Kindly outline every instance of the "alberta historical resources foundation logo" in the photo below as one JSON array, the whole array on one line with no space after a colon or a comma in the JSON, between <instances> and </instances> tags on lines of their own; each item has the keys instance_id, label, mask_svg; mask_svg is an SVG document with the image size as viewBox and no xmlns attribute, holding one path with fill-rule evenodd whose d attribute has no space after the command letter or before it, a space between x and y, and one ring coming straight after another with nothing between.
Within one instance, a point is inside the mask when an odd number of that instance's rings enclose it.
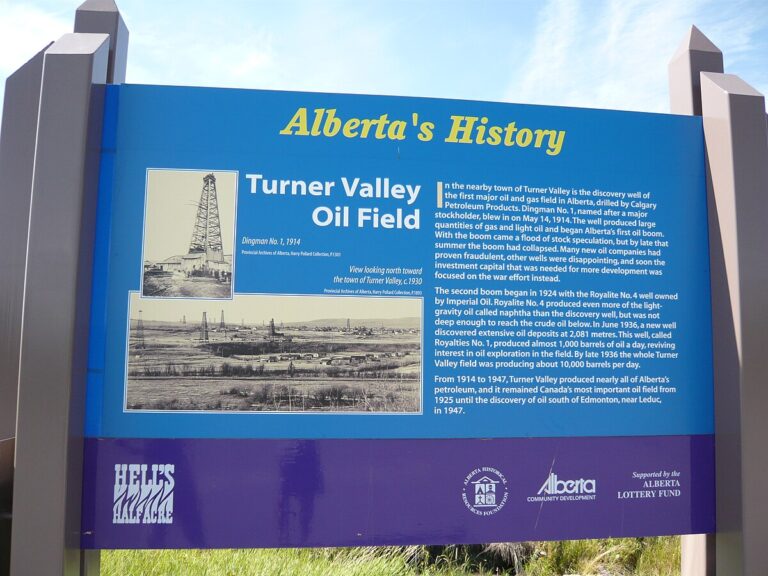
<instances>
[{"instance_id":1,"label":"alberta historical resources foundation logo","mask_svg":"<svg viewBox=\"0 0 768 576\"><path fill-rule=\"evenodd\" d=\"M175 476L175 468L174 464L115 464L113 507L113 524L173 524Z\"/></svg>"},{"instance_id":2,"label":"alberta historical resources foundation logo","mask_svg":"<svg viewBox=\"0 0 768 576\"><path fill-rule=\"evenodd\" d=\"M474 468L465 478L463 484L462 498L465 505L472 513L481 516L490 516L502 509L508 500L507 479L499 470L491 467Z\"/></svg>"}]
</instances>

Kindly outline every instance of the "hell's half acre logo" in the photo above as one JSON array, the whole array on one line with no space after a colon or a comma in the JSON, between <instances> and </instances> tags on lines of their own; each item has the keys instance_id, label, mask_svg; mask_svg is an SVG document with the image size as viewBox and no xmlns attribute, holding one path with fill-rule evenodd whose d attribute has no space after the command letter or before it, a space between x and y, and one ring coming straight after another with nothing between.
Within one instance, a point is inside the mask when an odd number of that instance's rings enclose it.
<instances>
[{"instance_id":1,"label":"hell's half acre logo","mask_svg":"<svg viewBox=\"0 0 768 576\"><path fill-rule=\"evenodd\" d=\"M174 478L175 468L174 464L115 464L113 508L113 524L171 524L173 520L174 494L175 482Z\"/></svg>"},{"instance_id":2,"label":"hell's half acre logo","mask_svg":"<svg viewBox=\"0 0 768 576\"><path fill-rule=\"evenodd\" d=\"M481 516L490 516L502 509L508 500L507 479L499 470L491 467L483 467L475 469L465 477L462 498L465 505L472 513Z\"/></svg>"},{"instance_id":3,"label":"hell's half acre logo","mask_svg":"<svg viewBox=\"0 0 768 576\"><path fill-rule=\"evenodd\" d=\"M555 472L550 472L550 474L538 491L536 496L529 496L527 501L532 502L563 501L586 500L596 500L596 480L580 478L578 479L560 479Z\"/></svg>"}]
</instances>

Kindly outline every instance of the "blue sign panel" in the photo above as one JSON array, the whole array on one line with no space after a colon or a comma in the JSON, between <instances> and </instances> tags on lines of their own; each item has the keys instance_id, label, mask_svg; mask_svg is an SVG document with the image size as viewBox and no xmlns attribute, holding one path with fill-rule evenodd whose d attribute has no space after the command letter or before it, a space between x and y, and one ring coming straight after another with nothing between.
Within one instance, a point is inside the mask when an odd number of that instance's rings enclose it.
<instances>
[{"instance_id":1,"label":"blue sign panel","mask_svg":"<svg viewBox=\"0 0 768 576\"><path fill-rule=\"evenodd\" d=\"M108 87L102 159L87 416L85 547L230 547L462 542L707 532L714 528L712 379L703 143L700 118L431 99L123 85ZM261 494L253 510L242 506L242 495Z\"/></svg>"}]
</instances>

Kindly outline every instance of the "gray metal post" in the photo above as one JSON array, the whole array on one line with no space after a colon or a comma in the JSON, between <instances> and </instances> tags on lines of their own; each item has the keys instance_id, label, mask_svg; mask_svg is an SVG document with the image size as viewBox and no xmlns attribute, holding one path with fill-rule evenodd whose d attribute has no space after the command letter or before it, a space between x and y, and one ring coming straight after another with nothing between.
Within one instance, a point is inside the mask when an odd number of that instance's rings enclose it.
<instances>
[{"instance_id":1,"label":"gray metal post","mask_svg":"<svg viewBox=\"0 0 768 576\"><path fill-rule=\"evenodd\" d=\"M107 74L107 84L120 84L125 82L129 36L129 31L116 4L113 0L85 0L76 11L74 33L104 33L109 34L109 50ZM99 574L100 568L100 551L91 551L82 555L83 563L81 570L81 576L90 576Z\"/></svg>"},{"instance_id":2,"label":"gray metal post","mask_svg":"<svg viewBox=\"0 0 768 576\"><path fill-rule=\"evenodd\" d=\"M723 72L723 54L697 27L692 26L687 36L671 60L668 69L671 112L675 114L688 115L701 115L701 99L700 72Z\"/></svg>"},{"instance_id":3,"label":"gray metal post","mask_svg":"<svg viewBox=\"0 0 768 576\"><path fill-rule=\"evenodd\" d=\"M0 252L0 576L7 576L9 569L14 440L15 435L19 358L26 249L34 151L44 48L8 78L5 85L5 100L0 137L0 197L3 207L0 211L0 228L3 238L3 248Z\"/></svg>"},{"instance_id":4,"label":"gray metal post","mask_svg":"<svg viewBox=\"0 0 768 576\"><path fill-rule=\"evenodd\" d=\"M22 317L30 204L44 55L46 47L6 80L4 115L0 143L0 193L4 207L0 214L0 227L3 231L4 249L0 254L0 365L0 576L8 575L10 569L12 509L17 400ZM127 58L128 30L113 0L86 0L76 11L74 32L110 34L107 79L109 83L124 83ZM82 556L81 573L98 573L99 552L90 552Z\"/></svg>"},{"instance_id":5,"label":"gray metal post","mask_svg":"<svg viewBox=\"0 0 768 576\"><path fill-rule=\"evenodd\" d=\"M701 91L700 72L723 72L723 54L697 27L693 26L673 57L669 65L669 84L671 111L676 114L691 115L701 115ZM681 576L713 576L715 567L715 535L689 535L681 537Z\"/></svg>"},{"instance_id":6,"label":"gray metal post","mask_svg":"<svg viewBox=\"0 0 768 576\"><path fill-rule=\"evenodd\" d=\"M711 252L716 420L717 496L718 530L716 544L717 573L723 576L763 576L768 566L768 526L765 521L768 516L768 454L765 449L768 427L765 411L768 406L768 302L768 259L765 255L768 244L768 137L764 96L736 76L706 72L701 75L702 112L710 178L710 240Z\"/></svg>"},{"instance_id":7,"label":"gray metal post","mask_svg":"<svg viewBox=\"0 0 768 576\"><path fill-rule=\"evenodd\" d=\"M114 0L86 0L77 8L75 20L74 33L105 33L110 35L109 58L107 81L110 84L120 84L125 82L128 46L129 32Z\"/></svg>"},{"instance_id":8,"label":"gray metal post","mask_svg":"<svg viewBox=\"0 0 768 576\"><path fill-rule=\"evenodd\" d=\"M768 531L760 521L768 511L768 499L762 497L761 488L768 480L768 459L756 446L768 433L768 421L758 413L768 405L768 394L759 386L768 376L768 366L764 352L768 327L766 285L768 266L763 254L768 241L765 224L768 213L768 174L765 161L768 156L764 98L738 78L723 74L722 53L695 26L669 65L672 112L703 115L709 174L709 196L716 435L718 535L684 537L682 548L682 576L750 576L764 573L768 562L768 549L762 544L768 536Z\"/></svg>"},{"instance_id":9,"label":"gray metal post","mask_svg":"<svg viewBox=\"0 0 768 576\"><path fill-rule=\"evenodd\" d=\"M109 45L107 34L67 34L50 47L44 56L33 173L22 326L10 573L14 576L31 575L79 574L87 560L80 551L82 447L92 251L101 124L103 112L103 86L106 82Z\"/></svg>"},{"instance_id":10,"label":"gray metal post","mask_svg":"<svg viewBox=\"0 0 768 576\"><path fill-rule=\"evenodd\" d=\"M18 361L23 293L23 280L26 257L26 248L34 150L43 60L43 55L48 45L6 80L4 108L0 136L0 195L3 205L0 215L0 227L3 231L3 249L0 254L0 441L14 437L15 433L18 374Z\"/></svg>"}]
</instances>

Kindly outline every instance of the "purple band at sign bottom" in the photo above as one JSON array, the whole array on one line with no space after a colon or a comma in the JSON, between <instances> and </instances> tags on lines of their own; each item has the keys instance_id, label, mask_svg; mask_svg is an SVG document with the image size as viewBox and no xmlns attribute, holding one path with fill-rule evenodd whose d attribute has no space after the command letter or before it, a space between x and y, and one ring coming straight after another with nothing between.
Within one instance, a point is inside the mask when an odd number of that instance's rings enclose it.
<instances>
[{"instance_id":1,"label":"purple band at sign bottom","mask_svg":"<svg viewBox=\"0 0 768 576\"><path fill-rule=\"evenodd\" d=\"M662 436L652 437L366 440L86 439L82 539L84 548L238 548L434 544L640 536L713 532L715 528L714 475L714 442L712 436Z\"/></svg>"}]
</instances>

